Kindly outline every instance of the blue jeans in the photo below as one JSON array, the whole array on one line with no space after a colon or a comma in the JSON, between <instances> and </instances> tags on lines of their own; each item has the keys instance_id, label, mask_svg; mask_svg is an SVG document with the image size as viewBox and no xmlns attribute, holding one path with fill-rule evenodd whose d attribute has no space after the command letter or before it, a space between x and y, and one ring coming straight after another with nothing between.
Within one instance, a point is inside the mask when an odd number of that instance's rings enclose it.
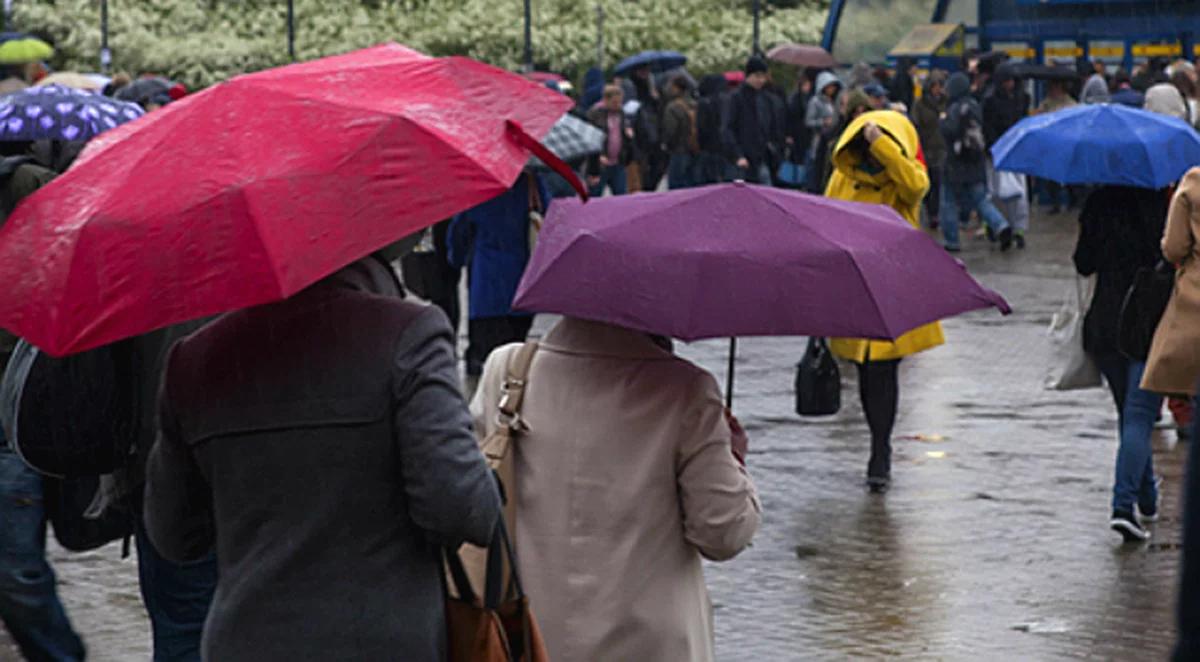
<instances>
[{"instance_id":1,"label":"blue jeans","mask_svg":"<svg viewBox=\"0 0 1200 662\"><path fill-rule=\"evenodd\" d=\"M610 188L613 195L622 195L626 194L628 189L626 168L622 165L611 165L602 167L599 184L591 187L589 192L592 197L600 197L606 187Z\"/></svg>"},{"instance_id":2,"label":"blue jeans","mask_svg":"<svg viewBox=\"0 0 1200 662\"><path fill-rule=\"evenodd\" d=\"M72 627L56 591L56 577L45 558L46 519L43 504L42 478L27 466L0 438L0 618L27 659L38 661L57 661L82 660L86 654L83 643Z\"/></svg>"},{"instance_id":3,"label":"blue jeans","mask_svg":"<svg viewBox=\"0 0 1200 662\"><path fill-rule=\"evenodd\" d=\"M1120 420L1120 437L1113 494L1113 509L1131 513L1136 503L1143 513L1153 511L1156 505L1157 499L1152 459L1151 436L1163 402L1162 396L1141 389L1140 385L1146 364L1139 361L1130 361L1128 365L1127 384L1123 411Z\"/></svg>"},{"instance_id":4,"label":"blue jeans","mask_svg":"<svg viewBox=\"0 0 1200 662\"><path fill-rule=\"evenodd\" d=\"M139 580L143 601L151 620L153 634L154 662L199 662L203 628L217 583L217 565L215 555L211 554L201 560L184 564L176 564L162 557L150 542L140 520L135 535L137 545Z\"/></svg>"},{"instance_id":5,"label":"blue jeans","mask_svg":"<svg viewBox=\"0 0 1200 662\"><path fill-rule=\"evenodd\" d=\"M946 182L943 178L940 220L946 246L960 247L959 228L960 212L967 213L971 210L977 210L983 220L994 232L998 233L1009 227L1008 223L991 201L985 183L967 184Z\"/></svg>"},{"instance_id":6,"label":"blue jeans","mask_svg":"<svg viewBox=\"0 0 1200 662\"><path fill-rule=\"evenodd\" d=\"M696 167L696 158L690 154L671 154L668 169L668 188L672 190L688 188L696 185L695 171Z\"/></svg>"}]
</instances>

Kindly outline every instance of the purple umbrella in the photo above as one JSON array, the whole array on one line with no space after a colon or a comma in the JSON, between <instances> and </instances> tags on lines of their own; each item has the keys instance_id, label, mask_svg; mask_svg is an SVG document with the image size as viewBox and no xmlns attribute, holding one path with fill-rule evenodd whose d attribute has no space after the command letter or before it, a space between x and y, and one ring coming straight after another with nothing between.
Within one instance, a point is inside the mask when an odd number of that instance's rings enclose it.
<instances>
[{"instance_id":1,"label":"purple umbrella","mask_svg":"<svg viewBox=\"0 0 1200 662\"><path fill-rule=\"evenodd\" d=\"M567 199L554 202L513 305L523 311L555 313L604 322L689 341L717 337L797 335L894 339L922 325L971 310L994 307L1007 314L1011 309L1001 296L977 283L960 263L888 207L836 200L785 190L735 183L669 192L602 198L585 204Z\"/></svg>"}]
</instances>

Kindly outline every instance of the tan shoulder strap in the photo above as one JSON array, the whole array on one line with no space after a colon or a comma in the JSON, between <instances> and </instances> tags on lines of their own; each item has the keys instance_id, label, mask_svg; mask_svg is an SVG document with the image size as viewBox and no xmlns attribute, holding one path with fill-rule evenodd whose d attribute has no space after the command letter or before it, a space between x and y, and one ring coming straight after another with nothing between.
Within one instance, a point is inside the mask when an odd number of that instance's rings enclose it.
<instances>
[{"instance_id":1,"label":"tan shoulder strap","mask_svg":"<svg viewBox=\"0 0 1200 662\"><path fill-rule=\"evenodd\" d=\"M507 425L510 429L519 430L525 427L520 415L528 376L534 356L538 348L538 343L534 341L528 341L509 356L506 374L498 407L501 423Z\"/></svg>"}]
</instances>

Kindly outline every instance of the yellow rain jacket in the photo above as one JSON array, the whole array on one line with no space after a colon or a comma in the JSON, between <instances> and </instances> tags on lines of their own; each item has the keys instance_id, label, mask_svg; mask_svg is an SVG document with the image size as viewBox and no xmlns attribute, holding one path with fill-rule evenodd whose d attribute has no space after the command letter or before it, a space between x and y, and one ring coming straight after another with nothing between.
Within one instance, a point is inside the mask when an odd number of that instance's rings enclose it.
<instances>
[{"instance_id":1,"label":"yellow rain jacket","mask_svg":"<svg viewBox=\"0 0 1200 662\"><path fill-rule=\"evenodd\" d=\"M892 207L915 227L919 227L920 205L929 187L929 180L925 165L918 161L919 139L915 128L905 116L893 111L876 111L864 114L853 121L839 138L833 157L834 171L825 193L827 197L859 202L883 204ZM857 339L832 339L830 345L836 356L859 363L869 360L894 360L943 344L945 340L940 323L935 322L904 334L894 342ZM874 174L860 167L860 160L853 150L846 149L868 122L875 122L885 134L871 145L871 153L884 169Z\"/></svg>"}]
</instances>

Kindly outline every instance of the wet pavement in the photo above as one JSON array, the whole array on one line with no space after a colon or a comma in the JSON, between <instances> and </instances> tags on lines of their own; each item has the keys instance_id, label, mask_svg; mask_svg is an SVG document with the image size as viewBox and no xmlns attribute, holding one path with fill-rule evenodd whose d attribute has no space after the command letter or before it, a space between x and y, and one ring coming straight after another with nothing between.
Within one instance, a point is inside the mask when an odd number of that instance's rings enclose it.
<instances>
[{"instance_id":1,"label":"wet pavement","mask_svg":"<svg viewBox=\"0 0 1200 662\"><path fill-rule=\"evenodd\" d=\"M1071 284L1070 256L1076 231L1073 218L1036 219L1028 250L1000 254L979 238L961 256L978 278L1007 296L1016 312L1006 319L993 312L977 313L946 322L947 345L902 363L901 413L897 424L892 489L886 496L869 495L862 486L869 443L850 367L843 367L843 412L829 419L801 419L792 414L794 366L804 348L803 339L746 339L740 343L735 409L752 438L749 465L764 501L764 524L752 548L730 563L708 566L720 660L833 660L892 657L926 660L1164 659L1173 640L1173 609L1180 540L1180 492L1186 444L1176 444L1173 433L1155 433L1155 463L1165 480L1163 514L1148 545L1125 546L1107 526L1116 443L1116 413L1105 389L1057 393L1040 386L1052 353L1045 330ZM88 643L92 660L148 660L148 627L136 590L136 565L114 545L86 556L51 550L68 611ZM680 347L680 352L724 378L727 342L709 342ZM15 651L0 631L0 660L16 659Z\"/></svg>"}]
</instances>

